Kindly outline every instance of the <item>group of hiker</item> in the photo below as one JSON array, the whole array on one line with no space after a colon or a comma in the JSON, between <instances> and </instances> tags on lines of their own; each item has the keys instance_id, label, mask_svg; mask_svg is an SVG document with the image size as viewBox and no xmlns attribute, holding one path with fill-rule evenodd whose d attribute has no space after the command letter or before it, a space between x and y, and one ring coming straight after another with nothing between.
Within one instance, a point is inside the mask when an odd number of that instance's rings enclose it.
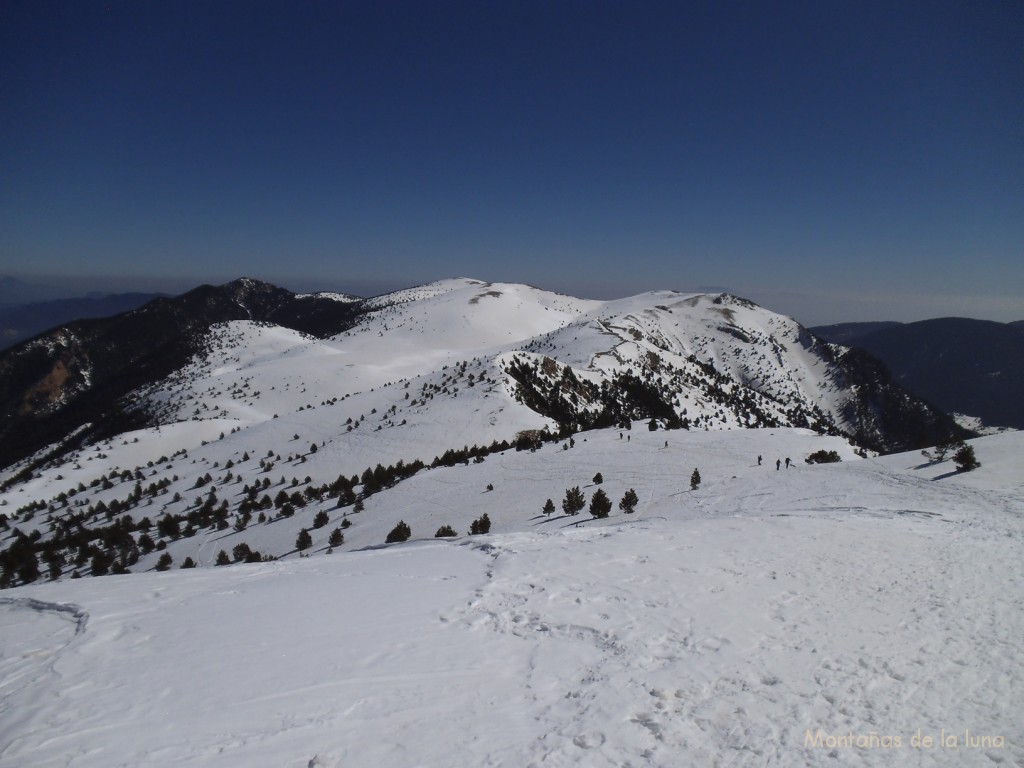
<instances>
[{"instance_id":1,"label":"group of hiker","mask_svg":"<svg viewBox=\"0 0 1024 768\"><path fill-rule=\"evenodd\" d=\"M792 463L790 458L786 457L784 460L785 466L788 470L790 468ZM783 461L783 459L776 459L776 469L780 471ZM757 457L757 462L758 466L762 466L763 457L759 454ZM664 444L665 449L669 447L667 439ZM619 437L620 440L624 437L621 431ZM629 440L628 434L626 437L627 441Z\"/></svg>"},{"instance_id":2,"label":"group of hiker","mask_svg":"<svg viewBox=\"0 0 1024 768\"><path fill-rule=\"evenodd\" d=\"M788 456L784 459L787 470L791 465L791 460ZM779 470L782 464L782 460L777 458L776 463L776 469ZM762 456L758 454L757 461L758 466L762 466Z\"/></svg>"}]
</instances>

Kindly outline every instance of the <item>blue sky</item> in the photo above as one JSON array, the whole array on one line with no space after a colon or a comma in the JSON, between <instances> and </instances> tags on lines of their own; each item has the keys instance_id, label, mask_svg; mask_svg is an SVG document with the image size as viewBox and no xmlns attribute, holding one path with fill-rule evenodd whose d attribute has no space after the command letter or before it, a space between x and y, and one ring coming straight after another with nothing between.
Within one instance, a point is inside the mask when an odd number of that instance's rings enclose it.
<instances>
[{"instance_id":1,"label":"blue sky","mask_svg":"<svg viewBox=\"0 0 1024 768\"><path fill-rule=\"evenodd\" d=\"M0 274L118 288L176 289L250 274L298 289L318 287L372 293L454 275L527 283L584 296L613 297L653 289L723 287L811 323L963 315L1005 320L1024 318L1024 8L1017 0L982 2L463 2L120 2L7 0L0 16Z\"/></svg>"}]
</instances>

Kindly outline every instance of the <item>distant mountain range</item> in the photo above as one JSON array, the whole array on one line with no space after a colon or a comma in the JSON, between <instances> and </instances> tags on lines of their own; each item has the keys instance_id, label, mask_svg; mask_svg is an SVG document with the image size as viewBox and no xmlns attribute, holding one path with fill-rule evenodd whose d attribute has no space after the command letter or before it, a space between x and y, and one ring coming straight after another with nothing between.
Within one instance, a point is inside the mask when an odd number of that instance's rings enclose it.
<instances>
[{"instance_id":1,"label":"distant mountain range","mask_svg":"<svg viewBox=\"0 0 1024 768\"><path fill-rule=\"evenodd\" d=\"M886 365L901 385L944 411L979 418L985 426L1024 428L1024 321L1004 323L962 318L942 318L910 323L853 323L813 328L814 333L823 339L864 349Z\"/></svg>"},{"instance_id":2,"label":"distant mountain range","mask_svg":"<svg viewBox=\"0 0 1024 768\"><path fill-rule=\"evenodd\" d=\"M0 350L28 339L48 329L79 319L108 317L135 309L153 300L168 295L157 293L124 293L96 297L92 296L36 302L0 308Z\"/></svg>"},{"instance_id":3,"label":"distant mountain range","mask_svg":"<svg viewBox=\"0 0 1024 768\"><path fill-rule=\"evenodd\" d=\"M0 308L7 308L31 303L51 301L63 298L68 298L71 292L48 285L43 285L22 280L6 275L0 275Z\"/></svg>"}]
</instances>

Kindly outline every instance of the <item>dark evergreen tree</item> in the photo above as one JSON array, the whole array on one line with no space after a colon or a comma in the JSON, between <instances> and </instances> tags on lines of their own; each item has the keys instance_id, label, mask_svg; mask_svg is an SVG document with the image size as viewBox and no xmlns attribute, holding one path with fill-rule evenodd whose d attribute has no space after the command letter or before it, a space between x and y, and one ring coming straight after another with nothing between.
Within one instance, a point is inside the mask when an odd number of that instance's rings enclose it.
<instances>
[{"instance_id":1,"label":"dark evergreen tree","mask_svg":"<svg viewBox=\"0 0 1024 768\"><path fill-rule=\"evenodd\" d=\"M593 483L599 485L603 483L603 477L601 472L597 472L593 479Z\"/></svg>"},{"instance_id":2,"label":"dark evergreen tree","mask_svg":"<svg viewBox=\"0 0 1024 768\"><path fill-rule=\"evenodd\" d=\"M958 471L963 472L970 471L981 466L980 462L977 461L973 447L964 443L961 443L952 458L957 467Z\"/></svg>"},{"instance_id":3,"label":"dark evergreen tree","mask_svg":"<svg viewBox=\"0 0 1024 768\"><path fill-rule=\"evenodd\" d=\"M244 562L251 553L251 549L246 543L242 542L234 546L232 552L232 557L235 562Z\"/></svg>"},{"instance_id":4,"label":"dark evergreen tree","mask_svg":"<svg viewBox=\"0 0 1024 768\"><path fill-rule=\"evenodd\" d=\"M180 567L182 569L186 569L195 568L196 565L194 561L191 557L186 557L182 563Z\"/></svg>"},{"instance_id":5,"label":"dark evergreen tree","mask_svg":"<svg viewBox=\"0 0 1024 768\"><path fill-rule=\"evenodd\" d=\"M97 551L92 558L90 570L93 576L99 576L106 575L115 559L110 555L101 551Z\"/></svg>"},{"instance_id":6,"label":"dark evergreen tree","mask_svg":"<svg viewBox=\"0 0 1024 768\"><path fill-rule=\"evenodd\" d=\"M226 551L222 549L218 554L215 563L216 566L220 566L229 565L231 561Z\"/></svg>"},{"instance_id":7,"label":"dark evergreen tree","mask_svg":"<svg viewBox=\"0 0 1024 768\"><path fill-rule=\"evenodd\" d=\"M340 528L336 528L329 534L328 545L331 547L341 546L344 541L344 537Z\"/></svg>"},{"instance_id":8,"label":"dark evergreen tree","mask_svg":"<svg viewBox=\"0 0 1024 768\"><path fill-rule=\"evenodd\" d=\"M691 490L696 490L699 486L701 482L701 477L699 471L695 468L691 475L690 482L690 486Z\"/></svg>"},{"instance_id":9,"label":"dark evergreen tree","mask_svg":"<svg viewBox=\"0 0 1024 768\"><path fill-rule=\"evenodd\" d=\"M312 546L312 539L310 534L307 529L302 528L299 533L295 542L296 549L301 552Z\"/></svg>"},{"instance_id":10,"label":"dark evergreen tree","mask_svg":"<svg viewBox=\"0 0 1024 768\"><path fill-rule=\"evenodd\" d=\"M553 501L549 497L546 501L541 511L546 515L550 515L555 511L555 507Z\"/></svg>"},{"instance_id":11,"label":"dark evergreen tree","mask_svg":"<svg viewBox=\"0 0 1024 768\"><path fill-rule=\"evenodd\" d=\"M411 535L411 529L404 521L400 521L389 533L386 538L386 543L395 543L407 541Z\"/></svg>"},{"instance_id":12,"label":"dark evergreen tree","mask_svg":"<svg viewBox=\"0 0 1024 768\"><path fill-rule=\"evenodd\" d=\"M491 526L491 522L486 512L481 517L471 522L470 534L487 534L489 531Z\"/></svg>"},{"instance_id":13,"label":"dark evergreen tree","mask_svg":"<svg viewBox=\"0 0 1024 768\"><path fill-rule=\"evenodd\" d=\"M318 529L325 526L330 522L328 513L324 510L320 510L313 519L313 528Z\"/></svg>"},{"instance_id":14,"label":"dark evergreen tree","mask_svg":"<svg viewBox=\"0 0 1024 768\"><path fill-rule=\"evenodd\" d=\"M593 518L608 518L612 505L610 500L603 489L599 489L593 494L589 510Z\"/></svg>"},{"instance_id":15,"label":"dark evergreen tree","mask_svg":"<svg viewBox=\"0 0 1024 768\"><path fill-rule=\"evenodd\" d=\"M453 537L458 535L453 528L449 525L445 525L440 527L435 534L435 538L449 537Z\"/></svg>"},{"instance_id":16,"label":"dark evergreen tree","mask_svg":"<svg viewBox=\"0 0 1024 768\"><path fill-rule=\"evenodd\" d=\"M580 512L586 505L585 498L578 486L567 490L566 495L562 502L562 508L564 513L569 516L574 516Z\"/></svg>"},{"instance_id":17,"label":"dark evergreen tree","mask_svg":"<svg viewBox=\"0 0 1024 768\"><path fill-rule=\"evenodd\" d=\"M624 494L618 505L619 509L626 514L632 514L639 500L635 490L629 489Z\"/></svg>"},{"instance_id":18,"label":"dark evergreen tree","mask_svg":"<svg viewBox=\"0 0 1024 768\"><path fill-rule=\"evenodd\" d=\"M172 566L173 559L169 552L164 552L157 561L155 568L158 571L166 571Z\"/></svg>"}]
</instances>

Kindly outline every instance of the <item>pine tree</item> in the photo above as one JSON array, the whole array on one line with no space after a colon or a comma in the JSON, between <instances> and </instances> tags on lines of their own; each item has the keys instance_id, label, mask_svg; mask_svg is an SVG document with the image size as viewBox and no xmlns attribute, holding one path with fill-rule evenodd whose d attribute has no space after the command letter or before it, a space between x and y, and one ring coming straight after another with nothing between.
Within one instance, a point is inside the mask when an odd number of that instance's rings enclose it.
<instances>
[{"instance_id":1,"label":"pine tree","mask_svg":"<svg viewBox=\"0 0 1024 768\"><path fill-rule=\"evenodd\" d=\"M307 529L302 528L298 535L295 543L296 549L300 552L312 546L312 538Z\"/></svg>"},{"instance_id":2,"label":"pine tree","mask_svg":"<svg viewBox=\"0 0 1024 768\"><path fill-rule=\"evenodd\" d=\"M603 483L603 477L601 472L597 472L593 478L593 483L599 485Z\"/></svg>"},{"instance_id":3,"label":"pine tree","mask_svg":"<svg viewBox=\"0 0 1024 768\"><path fill-rule=\"evenodd\" d=\"M542 509L542 511L545 515L549 515L553 513L555 509L552 499L548 498L546 501Z\"/></svg>"},{"instance_id":4,"label":"pine tree","mask_svg":"<svg viewBox=\"0 0 1024 768\"><path fill-rule=\"evenodd\" d=\"M457 534L453 528L449 525L445 525L440 527L435 534L435 538L452 537L457 536Z\"/></svg>"},{"instance_id":5,"label":"pine tree","mask_svg":"<svg viewBox=\"0 0 1024 768\"><path fill-rule=\"evenodd\" d=\"M632 514L639 500L635 490L629 489L623 496L618 505L619 509L623 511L626 514Z\"/></svg>"},{"instance_id":6,"label":"pine tree","mask_svg":"<svg viewBox=\"0 0 1024 768\"><path fill-rule=\"evenodd\" d=\"M470 528L470 534L487 534L489 531L491 526L491 522L486 512L481 517L473 521Z\"/></svg>"},{"instance_id":7,"label":"pine tree","mask_svg":"<svg viewBox=\"0 0 1024 768\"><path fill-rule=\"evenodd\" d=\"M580 512L586 505L585 498L578 486L567 490L565 498L562 502L562 508L564 513L569 516L574 516Z\"/></svg>"},{"instance_id":8,"label":"pine tree","mask_svg":"<svg viewBox=\"0 0 1024 768\"><path fill-rule=\"evenodd\" d=\"M217 566L229 565L231 561L226 551L222 549L219 552L216 559L215 564Z\"/></svg>"},{"instance_id":9,"label":"pine tree","mask_svg":"<svg viewBox=\"0 0 1024 768\"><path fill-rule=\"evenodd\" d=\"M977 461L973 447L962 442L953 456L953 460L957 467L958 471L963 472L970 471L981 466L980 462Z\"/></svg>"},{"instance_id":10,"label":"pine tree","mask_svg":"<svg viewBox=\"0 0 1024 768\"><path fill-rule=\"evenodd\" d=\"M164 552L158 560L155 567L157 571L165 571L169 569L173 561L172 557L169 552Z\"/></svg>"},{"instance_id":11,"label":"pine tree","mask_svg":"<svg viewBox=\"0 0 1024 768\"><path fill-rule=\"evenodd\" d=\"M411 529L404 521L400 521L386 537L386 543L394 543L407 541L411 535Z\"/></svg>"},{"instance_id":12,"label":"pine tree","mask_svg":"<svg viewBox=\"0 0 1024 768\"><path fill-rule=\"evenodd\" d=\"M329 523L329 516L326 510L320 510L313 519L313 528L318 529L325 526Z\"/></svg>"},{"instance_id":13,"label":"pine tree","mask_svg":"<svg viewBox=\"0 0 1024 768\"><path fill-rule=\"evenodd\" d=\"M607 495L603 489L599 489L593 494L589 510L593 518L608 518L611 508L611 502Z\"/></svg>"},{"instance_id":14,"label":"pine tree","mask_svg":"<svg viewBox=\"0 0 1024 768\"><path fill-rule=\"evenodd\" d=\"M695 468L691 476L690 481L690 486L691 490L696 490L699 486L701 482L701 477L699 471Z\"/></svg>"},{"instance_id":15,"label":"pine tree","mask_svg":"<svg viewBox=\"0 0 1024 768\"><path fill-rule=\"evenodd\" d=\"M331 533L328 540L328 545L331 547L336 547L342 545L345 540L340 528L335 528Z\"/></svg>"}]
</instances>

